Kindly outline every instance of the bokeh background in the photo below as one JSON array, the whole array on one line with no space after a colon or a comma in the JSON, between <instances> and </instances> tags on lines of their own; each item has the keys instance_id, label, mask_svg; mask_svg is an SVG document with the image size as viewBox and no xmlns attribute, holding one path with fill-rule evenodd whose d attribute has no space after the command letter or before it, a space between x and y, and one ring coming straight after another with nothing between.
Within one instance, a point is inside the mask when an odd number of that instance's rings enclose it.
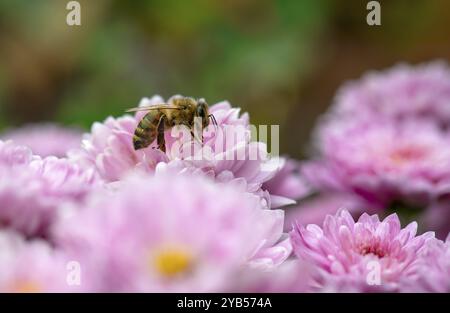
<instances>
[{"instance_id":1,"label":"bokeh background","mask_svg":"<svg viewBox=\"0 0 450 313\"><path fill-rule=\"evenodd\" d=\"M348 1L314 0L306 1L233 0L221 1L202 0L196 1L168 0L143 1L81 0L82 25L69 27L66 23L66 0L0 0L0 130L41 121L55 121L59 123L88 129L92 123L111 115L120 116L126 108L136 106L141 97L159 94L165 97L177 94L206 98L210 104L225 99L249 112L254 124L280 124L281 152L299 158L306 155L311 131L318 116L329 106L338 87L348 79L355 79L368 70L385 68L400 62L416 63L436 59L450 60L450 1L442 0L415 1L411 0L381 1L381 26L367 26L366 21L366 0Z\"/></svg>"}]
</instances>

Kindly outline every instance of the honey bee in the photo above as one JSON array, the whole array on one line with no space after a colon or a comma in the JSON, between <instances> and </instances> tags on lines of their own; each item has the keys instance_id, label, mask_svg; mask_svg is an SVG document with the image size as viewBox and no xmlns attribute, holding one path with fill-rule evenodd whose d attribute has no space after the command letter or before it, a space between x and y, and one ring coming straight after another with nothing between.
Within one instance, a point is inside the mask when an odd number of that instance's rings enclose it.
<instances>
[{"instance_id":1,"label":"honey bee","mask_svg":"<svg viewBox=\"0 0 450 313\"><path fill-rule=\"evenodd\" d=\"M136 127L132 141L134 149L137 150L145 148L152 144L155 139L157 140L157 148L164 152L166 151L165 140L164 135L165 131L177 125L185 125L190 129L192 138L196 138L194 132L194 124L195 118L200 118L203 129L209 125L210 119L217 128L217 123L213 114L209 114L207 102L203 98L196 100L189 97L172 97L168 102L154 105L129 109L127 112L148 111L144 117L140 121ZM203 134L200 139L203 143Z\"/></svg>"}]
</instances>

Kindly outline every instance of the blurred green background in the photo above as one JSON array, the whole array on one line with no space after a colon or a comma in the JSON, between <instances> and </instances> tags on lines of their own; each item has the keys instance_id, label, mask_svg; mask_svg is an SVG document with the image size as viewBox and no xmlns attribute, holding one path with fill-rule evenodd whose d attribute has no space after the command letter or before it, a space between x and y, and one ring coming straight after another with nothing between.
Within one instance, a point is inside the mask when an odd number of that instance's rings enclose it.
<instances>
[{"instance_id":1,"label":"blurred green background","mask_svg":"<svg viewBox=\"0 0 450 313\"><path fill-rule=\"evenodd\" d=\"M65 125L76 125L88 129L94 121L102 120L109 115L120 116L126 108L136 106L141 97L159 94L164 97L179 94L206 98L210 104L225 99L249 112L253 124L280 124L281 152L297 157L304 157L311 130L318 115L325 111L339 85L348 79L357 78L367 70L384 68L403 61L415 63L439 58L450 60L450 1L442 0L415 1L411 0L381 1L381 26L367 26L366 21L366 1L337 1L325 0L295 1L244 0L208 1L157 0L153 1L80 0L82 25L69 27L66 23L66 0L0 0L0 130L38 121L56 121Z\"/></svg>"}]
</instances>

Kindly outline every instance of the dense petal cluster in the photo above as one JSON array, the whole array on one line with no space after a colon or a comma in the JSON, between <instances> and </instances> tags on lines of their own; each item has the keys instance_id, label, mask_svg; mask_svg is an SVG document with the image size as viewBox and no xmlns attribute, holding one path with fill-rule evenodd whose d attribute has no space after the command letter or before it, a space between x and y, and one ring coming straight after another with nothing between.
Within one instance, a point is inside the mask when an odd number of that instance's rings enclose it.
<instances>
[{"instance_id":1,"label":"dense petal cluster","mask_svg":"<svg viewBox=\"0 0 450 313\"><path fill-rule=\"evenodd\" d=\"M244 193L230 186L214 184L211 180L198 176L189 177L178 175L161 174L153 177L146 175L133 176L124 180L114 194L96 194L81 212L66 217L56 229L58 243L65 247L77 257L83 268L97 278L89 288L98 291L208 291L225 290L230 282L228 277L250 262L257 262L263 257L258 254L277 243L282 232L283 222L283 212L279 210L267 210L262 208L259 197L249 193Z\"/></svg>"},{"instance_id":2,"label":"dense petal cluster","mask_svg":"<svg viewBox=\"0 0 450 313\"><path fill-rule=\"evenodd\" d=\"M434 124L414 123L399 125L387 123L382 126L375 122L370 124L356 123L350 125L338 120L325 126L319 141L321 148L321 159L303 166L304 172L317 187L327 189L354 192L383 207L388 205L396 200L402 200L415 204L426 204L440 196L448 194L450 189L450 135L439 130ZM321 166L321 171L316 170ZM317 175L320 171L323 175ZM419 126L421 131L417 132Z\"/></svg>"},{"instance_id":3,"label":"dense petal cluster","mask_svg":"<svg viewBox=\"0 0 450 313\"><path fill-rule=\"evenodd\" d=\"M322 227L312 224L305 226L297 224L291 235L295 253L301 259L312 263L321 269L322 274L317 281L321 288L334 291L368 291L372 290L385 291L401 291L400 287L403 281L417 282L416 275L420 269L421 255L426 249L436 241L432 232L417 235L417 223L413 222L402 229L397 215L393 214L380 221L377 215L370 216L364 212L356 222L346 210L341 210L334 216L328 215L325 219Z\"/></svg>"},{"instance_id":4,"label":"dense petal cluster","mask_svg":"<svg viewBox=\"0 0 450 313\"><path fill-rule=\"evenodd\" d=\"M58 207L67 202L81 202L85 197L99 182L95 171L84 169L66 159L59 159L55 157L42 158L32 154L28 148L15 145L12 141L0 142L0 225L18 230L27 236L46 236L49 227L56 218Z\"/></svg>"},{"instance_id":5,"label":"dense petal cluster","mask_svg":"<svg viewBox=\"0 0 450 313\"><path fill-rule=\"evenodd\" d=\"M403 283L402 290L412 292L435 292L450 293L450 283L449 279L450 275L450 235L445 242L438 240L432 242L425 248L417 265L415 281L413 280L404 280Z\"/></svg>"},{"instance_id":6,"label":"dense petal cluster","mask_svg":"<svg viewBox=\"0 0 450 313\"><path fill-rule=\"evenodd\" d=\"M404 64L399 65L385 71L367 73L362 79L345 84L338 92L333 109L333 114L337 114L343 118L348 119L352 116L359 119L370 120L380 117L392 119L396 122L411 119L429 119L441 126L446 127L450 125L450 69L445 62L438 61L416 66Z\"/></svg>"},{"instance_id":7,"label":"dense petal cluster","mask_svg":"<svg viewBox=\"0 0 450 313\"><path fill-rule=\"evenodd\" d=\"M91 133L86 135L80 150L71 152L71 157L77 162L96 167L102 178L111 182L119 180L130 172L138 168L153 172L159 162L168 163L181 160L182 169L198 169L215 177L220 181L243 180L247 186L248 192L261 193L263 184L273 178L278 171L284 167L284 161L277 159L270 159L265 144L251 140L251 133L248 114L240 114L240 110L232 107L228 102L224 101L211 106L210 110L218 124L216 129L212 124L203 130L204 142L202 146L194 140L182 141L179 134L172 129L165 132L167 154L155 148L155 143L144 149L135 151L132 144L132 139L135 129L145 112L137 112L134 116L128 115L117 118L108 117L103 123L96 123L92 126ZM303 183L295 178L295 174L289 175L291 169L278 180L286 180L285 186L280 191L285 194L302 195L302 190L292 191L293 185ZM145 98L140 102L140 107L156 105L165 102L160 96L155 96L150 99ZM275 206L290 203L294 203L279 195L273 199Z\"/></svg>"},{"instance_id":8,"label":"dense petal cluster","mask_svg":"<svg viewBox=\"0 0 450 313\"><path fill-rule=\"evenodd\" d=\"M424 227L436 231L440 239L444 238L450 229L450 222L448 218L436 218L438 212L441 217L449 217L445 199L449 197L450 177L450 94L450 69L443 61L414 66L400 65L386 71L369 73L361 79L344 85L336 96L334 104L320 121L314 135L314 145L316 153L313 159L304 163L301 171L316 191L327 193L340 193L361 198L371 208L382 210L403 209L408 216L421 221Z\"/></svg>"},{"instance_id":9,"label":"dense petal cluster","mask_svg":"<svg viewBox=\"0 0 450 313\"><path fill-rule=\"evenodd\" d=\"M68 272L66 268L68 261L61 252L55 250L46 242L42 240L25 241L21 236L15 233L6 231L0 231L0 292L28 292L32 293L41 292L61 292L78 291L79 287L76 283L72 285L67 284Z\"/></svg>"},{"instance_id":10,"label":"dense petal cluster","mask_svg":"<svg viewBox=\"0 0 450 313\"><path fill-rule=\"evenodd\" d=\"M79 148L82 138L82 133L79 129L62 127L54 124L32 124L17 129L13 129L1 135L0 139L5 140L11 140L20 145L26 146L32 150L34 154L44 157L50 156L65 157L70 150Z\"/></svg>"}]
</instances>

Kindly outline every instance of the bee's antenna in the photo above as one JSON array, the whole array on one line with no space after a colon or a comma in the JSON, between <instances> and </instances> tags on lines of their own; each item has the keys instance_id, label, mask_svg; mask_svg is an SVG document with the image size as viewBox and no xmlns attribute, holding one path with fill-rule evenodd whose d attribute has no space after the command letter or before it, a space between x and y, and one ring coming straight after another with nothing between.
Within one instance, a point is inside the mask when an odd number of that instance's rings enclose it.
<instances>
[{"instance_id":1,"label":"bee's antenna","mask_svg":"<svg viewBox=\"0 0 450 313\"><path fill-rule=\"evenodd\" d=\"M210 118L212 122L215 127L216 132L218 128L218 126L217 122L213 114L210 114L208 117Z\"/></svg>"}]
</instances>

